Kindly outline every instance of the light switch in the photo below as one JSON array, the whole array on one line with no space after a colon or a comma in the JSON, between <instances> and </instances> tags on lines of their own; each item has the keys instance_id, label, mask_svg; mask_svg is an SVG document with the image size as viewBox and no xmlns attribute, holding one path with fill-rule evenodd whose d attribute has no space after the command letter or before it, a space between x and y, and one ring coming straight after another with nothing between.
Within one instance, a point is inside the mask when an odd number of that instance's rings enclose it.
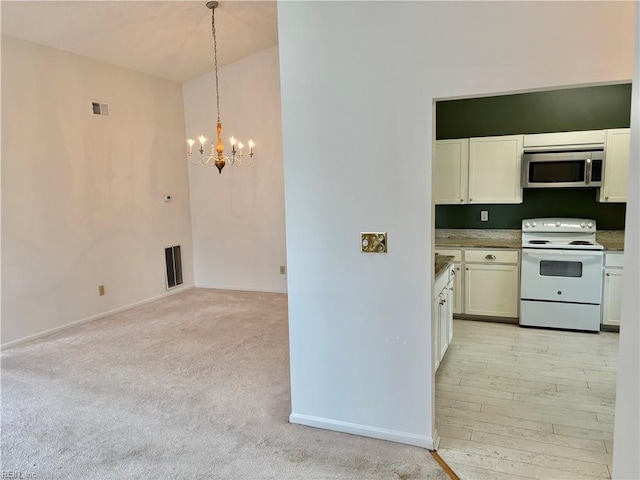
<instances>
[{"instance_id":1,"label":"light switch","mask_svg":"<svg viewBox=\"0 0 640 480\"><path fill-rule=\"evenodd\" d=\"M489 219L489 212L487 211L481 211L481 221L484 222L488 221Z\"/></svg>"},{"instance_id":2,"label":"light switch","mask_svg":"<svg viewBox=\"0 0 640 480\"><path fill-rule=\"evenodd\" d=\"M361 251L367 253L387 253L387 232L361 232Z\"/></svg>"}]
</instances>

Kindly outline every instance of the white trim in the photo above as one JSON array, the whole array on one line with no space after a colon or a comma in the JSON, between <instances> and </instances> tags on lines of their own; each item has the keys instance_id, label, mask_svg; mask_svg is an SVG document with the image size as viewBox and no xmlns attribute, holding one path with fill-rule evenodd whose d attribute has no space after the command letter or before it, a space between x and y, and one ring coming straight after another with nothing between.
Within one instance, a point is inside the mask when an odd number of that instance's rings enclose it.
<instances>
[{"instance_id":1,"label":"white trim","mask_svg":"<svg viewBox=\"0 0 640 480\"><path fill-rule=\"evenodd\" d=\"M318 417L301 414L292 413L289 418L290 423L325 429L335 431L402 443L425 448L430 450L434 450L434 445L433 438L429 436L387 429L365 425Z\"/></svg>"},{"instance_id":2,"label":"white trim","mask_svg":"<svg viewBox=\"0 0 640 480\"><path fill-rule=\"evenodd\" d=\"M125 311L135 307L150 303L163 298L195 288L193 284L184 286L172 288L171 290L156 296L106 312L98 314L60 326L16 340L0 345L0 350L4 350L34 340L51 335L60 331L82 324L107 317L111 315Z\"/></svg>"},{"instance_id":3,"label":"white trim","mask_svg":"<svg viewBox=\"0 0 640 480\"><path fill-rule=\"evenodd\" d=\"M246 292L273 293L287 294L288 293L287 289L281 290L268 289L258 288L238 287L230 286L213 286L195 285L196 288L208 289L223 290L237 291Z\"/></svg>"},{"instance_id":4,"label":"white trim","mask_svg":"<svg viewBox=\"0 0 640 480\"><path fill-rule=\"evenodd\" d=\"M441 438L437 430L437 428L434 428L434 432L433 441L434 448L431 450L437 451L439 447L439 445Z\"/></svg>"}]
</instances>

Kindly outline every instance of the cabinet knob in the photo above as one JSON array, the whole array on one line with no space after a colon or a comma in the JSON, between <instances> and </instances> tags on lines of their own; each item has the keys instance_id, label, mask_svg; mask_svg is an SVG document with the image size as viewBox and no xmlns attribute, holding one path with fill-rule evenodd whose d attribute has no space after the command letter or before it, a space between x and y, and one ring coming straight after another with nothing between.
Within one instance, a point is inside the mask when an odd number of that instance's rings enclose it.
<instances>
[{"instance_id":1,"label":"cabinet knob","mask_svg":"<svg viewBox=\"0 0 640 480\"><path fill-rule=\"evenodd\" d=\"M492 254L489 254L485 256L485 259L490 260L495 260L496 258L496 256Z\"/></svg>"},{"instance_id":2,"label":"cabinet knob","mask_svg":"<svg viewBox=\"0 0 640 480\"><path fill-rule=\"evenodd\" d=\"M461 200L459 201L463 203L465 201L463 199L459 199Z\"/></svg>"},{"instance_id":3,"label":"cabinet knob","mask_svg":"<svg viewBox=\"0 0 640 480\"><path fill-rule=\"evenodd\" d=\"M467 271L470 269L467 267L464 269Z\"/></svg>"},{"instance_id":4,"label":"cabinet knob","mask_svg":"<svg viewBox=\"0 0 640 480\"><path fill-rule=\"evenodd\" d=\"M606 276L610 276L610 273L606 273Z\"/></svg>"},{"instance_id":5,"label":"cabinet knob","mask_svg":"<svg viewBox=\"0 0 640 480\"><path fill-rule=\"evenodd\" d=\"M471 201L473 201L473 199L471 198L468 199Z\"/></svg>"},{"instance_id":6,"label":"cabinet knob","mask_svg":"<svg viewBox=\"0 0 640 480\"><path fill-rule=\"evenodd\" d=\"M608 200L609 198L609 196L605 196L605 200Z\"/></svg>"}]
</instances>

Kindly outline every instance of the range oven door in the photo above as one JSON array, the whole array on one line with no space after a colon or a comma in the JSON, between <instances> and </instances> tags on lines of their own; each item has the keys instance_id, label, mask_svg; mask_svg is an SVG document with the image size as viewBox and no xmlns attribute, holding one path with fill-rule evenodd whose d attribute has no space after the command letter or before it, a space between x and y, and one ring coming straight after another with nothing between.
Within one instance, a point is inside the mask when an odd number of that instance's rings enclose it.
<instances>
[{"instance_id":1,"label":"range oven door","mask_svg":"<svg viewBox=\"0 0 640 480\"><path fill-rule=\"evenodd\" d=\"M534 300L591 304L597 305L601 304L602 293L603 251L594 251L543 249L530 249L524 248L522 252L521 285L521 299L526 300Z\"/></svg>"}]
</instances>

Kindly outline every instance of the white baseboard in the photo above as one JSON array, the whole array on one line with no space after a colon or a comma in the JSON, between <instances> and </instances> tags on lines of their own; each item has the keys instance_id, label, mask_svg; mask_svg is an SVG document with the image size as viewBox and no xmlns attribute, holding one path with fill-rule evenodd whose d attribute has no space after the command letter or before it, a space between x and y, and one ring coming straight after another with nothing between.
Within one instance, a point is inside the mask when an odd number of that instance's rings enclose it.
<instances>
[{"instance_id":1,"label":"white baseboard","mask_svg":"<svg viewBox=\"0 0 640 480\"><path fill-rule=\"evenodd\" d=\"M438 429L434 429L433 447L431 450L437 451L439 447L439 445L441 438L437 430Z\"/></svg>"},{"instance_id":2,"label":"white baseboard","mask_svg":"<svg viewBox=\"0 0 640 480\"><path fill-rule=\"evenodd\" d=\"M66 329L82 324L107 317L111 315L125 311L135 307L150 303L160 299L186 291L194 288L194 285L185 285L187 286L176 287L166 292L156 296L106 312L98 314L79 320L75 321L34 334L0 345L0 350L4 350L30 341L45 337Z\"/></svg>"},{"instance_id":3,"label":"white baseboard","mask_svg":"<svg viewBox=\"0 0 640 480\"><path fill-rule=\"evenodd\" d=\"M223 290L235 291L248 292L271 293L275 293L286 294L287 290L286 289L282 290L266 289L258 288L236 287L230 286L222 286L200 285L195 285L196 288L208 289Z\"/></svg>"},{"instance_id":4,"label":"white baseboard","mask_svg":"<svg viewBox=\"0 0 640 480\"><path fill-rule=\"evenodd\" d=\"M434 445L433 438L429 436L415 434L407 432L392 430L369 426L301 414L292 413L289 418L290 423L298 424L313 427L374 438L422 447L430 450L434 450Z\"/></svg>"}]
</instances>

